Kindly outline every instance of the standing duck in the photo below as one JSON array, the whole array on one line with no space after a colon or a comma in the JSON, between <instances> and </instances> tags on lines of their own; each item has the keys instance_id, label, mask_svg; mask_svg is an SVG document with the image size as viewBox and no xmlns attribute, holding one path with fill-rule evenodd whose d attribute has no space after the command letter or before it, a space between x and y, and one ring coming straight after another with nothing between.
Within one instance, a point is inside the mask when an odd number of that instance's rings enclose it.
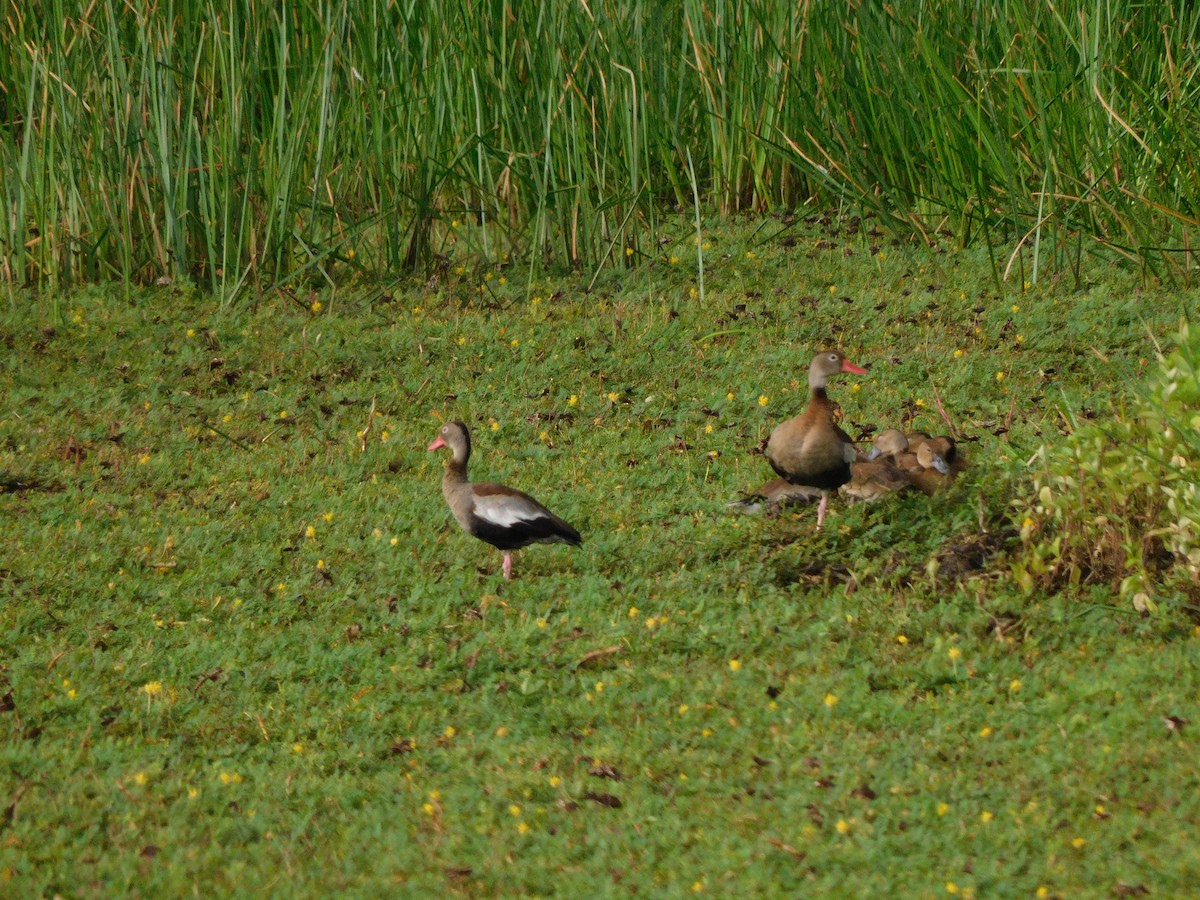
<instances>
[{"instance_id":1,"label":"standing duck","mask_svg":"<svg viewBox=\"0 0 1200 900\"><path fill-rule=\"evenodd\" d=\"M525 493L497 483L472 483L468 480L467 469L471 446L468 429L460 420L443 425L438 436L428 447L428 452L448 447L453 455L444 474L442 485L446 501L455 519L464 531L503 551L503 573L506 580L512 580L512 552L533 543L550 543L561 542L576 546L582 542L581 536L572 526Z\"/></svg>"},{"instance_id":2,"label":"standing duck","mask_svg":"<svg viewBox=\"0 0 1200 900\"><path fill-rule=\"evenodd\" d=\"M821 490L816 527L821 528L830 494L851 479L851 463L858 457L849 437L833 421L832 406L826 393L829 376L841 372L866 375L866 370L853 364L839 351L829 350L818 354L809 366L810 403L802 414L777 426L770 436L765 454L776 473L792 485L801 485Z\"/></svg>"}]
</instances>

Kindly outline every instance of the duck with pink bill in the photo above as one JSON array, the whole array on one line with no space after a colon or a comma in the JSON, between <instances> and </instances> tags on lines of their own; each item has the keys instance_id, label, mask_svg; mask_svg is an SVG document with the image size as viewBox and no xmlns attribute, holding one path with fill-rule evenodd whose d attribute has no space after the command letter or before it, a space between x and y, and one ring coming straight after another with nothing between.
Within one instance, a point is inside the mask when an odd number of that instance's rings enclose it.
<instances>
[{"instance_id":1,"label":"duck with pink bill","mask_svg":"<svg viewBox=\"0 0 1200 900\"><path fill-rule=\"evenodd\" d=\"M512 580L512 553L533 543L566 543L577 547L583 540L576 529L524 492L496 483L470 483L466 469L472 451L468 428L461 421L453 421L442 427L437 438L428 446L428 452L446 448L452 452L442 482L445 499L455 519L464 531L504 552L503 571L505 579Z\"/></svg>"},{"instance_id":2,"label":"duck with pink bill","mask_svg":"<svg viewBox=\"0 0 1200 900\"><path fill-rule=\"evenodd\" d=\"M851 465L857 458L855 447L848 435L833 422L833 407L827 395L828 379L837 373L866 374L867 370L852 363L838 350L826 350L817 354L810 364L808 380L810 392L809 404L802 414L777 426L768 440L766 456L775 472L790 484L808 487L821 492L817 515L817 528L822 527L829 496L851 478Z\"/></svg>"}]
</instances>

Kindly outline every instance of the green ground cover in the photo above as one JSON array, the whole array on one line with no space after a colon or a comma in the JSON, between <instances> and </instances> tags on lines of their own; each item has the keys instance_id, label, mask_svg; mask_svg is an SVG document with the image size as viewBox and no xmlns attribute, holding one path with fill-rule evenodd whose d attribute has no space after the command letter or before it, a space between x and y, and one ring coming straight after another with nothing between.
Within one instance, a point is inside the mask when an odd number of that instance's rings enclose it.
<instances>
[{"instance_id":1,"label":"green ground cover","mask_svg":"<svg viewBox=\"0 0 1200 900\"><path fill-rule=\"evenodd\" d=\"M1198 762L1187 720L1196 720L1198 632L1178 606L1141 617L1108 586L1026 595L1008 573L1026 460L1078 420L1100 419L1155 366L1155 337L1169 339L1196 293L1145 286L1123 269L997 288L987 253L895 246L842 219L787 228L767 218L704 233L706 283L700 296L690 226L681 225L639 271L549 277L450 265L431 282L382 293L350 285L309 297L270 292L253 309L225 310L186 290L80 290L58 303L16 303L0 314L0 776L0 892L14 896L215 893L674 895L1183 896L1200 880ZM773 424L804 406L804 371L814 349L836 343L871 374L833 385L850 433L902 423L944 431L939 402L963 434L970 467L947 493L870 506L833 505L825 531L814 533L812 510L761 520L727 515L723 504L772 476L757 448ZM455 528L438 489L443 459L423 449L449 417L462 417L475 431L474 475L529 489L585 533L583 548L536 547L518 554L516 582L499 579L500 555Z\"/></svg>"}]
</instances>

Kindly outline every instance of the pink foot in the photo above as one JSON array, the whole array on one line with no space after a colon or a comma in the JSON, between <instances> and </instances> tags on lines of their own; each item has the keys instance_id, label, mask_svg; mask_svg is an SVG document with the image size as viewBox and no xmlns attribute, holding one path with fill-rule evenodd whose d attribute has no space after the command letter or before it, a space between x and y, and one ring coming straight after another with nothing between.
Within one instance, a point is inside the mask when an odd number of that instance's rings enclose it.
<instances>
[{"instance_id":1,"label":"pink foot","mask_svg":"<svg viewBox=\"0 0 1200 900\"><path fill-rule=\"evenodd\" d=\"M826 511L828 499L828 494L823 492L818 506L816 526L819 530L822 526Z\"/></svg>"},{"instance_id":2,"label":"pink foot","mask_svg":"<svg viewBox=\"0 0 1200 900\"><path fill-rule=\"evenodd\" d=\"M506 580L512 580L512 569L513 565L511 552L504 552L503 571L503 575Z\"/></svg>"}]
</instances>

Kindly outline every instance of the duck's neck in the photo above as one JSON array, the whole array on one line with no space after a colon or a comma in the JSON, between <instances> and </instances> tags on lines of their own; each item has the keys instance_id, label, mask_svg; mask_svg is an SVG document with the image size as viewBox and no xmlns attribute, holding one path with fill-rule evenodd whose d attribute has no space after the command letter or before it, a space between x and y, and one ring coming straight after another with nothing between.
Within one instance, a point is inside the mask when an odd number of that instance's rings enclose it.
<instances>
[{"instance_id":1,"label":"duck's neck","mask_svg":"<svg viewBox=\"0 0 1200 900\"><path fill-rule=\"evenodd\" d=\"M459 455L455 454L447 465L443 478L443 485L448 488L469 483L467 471L468 454Z\"/></svg>"},{"instance_id":2,"label":"duck's neck","mask_svg":"<svg viewBox=\"0 0 1200 900\"><path fill-rule=\"evenodd\" d=\"M819 385L812 385L810 379L810 404L815 405L829 405L826 387L824 381Z\"/></svg>"}]
</instances>

